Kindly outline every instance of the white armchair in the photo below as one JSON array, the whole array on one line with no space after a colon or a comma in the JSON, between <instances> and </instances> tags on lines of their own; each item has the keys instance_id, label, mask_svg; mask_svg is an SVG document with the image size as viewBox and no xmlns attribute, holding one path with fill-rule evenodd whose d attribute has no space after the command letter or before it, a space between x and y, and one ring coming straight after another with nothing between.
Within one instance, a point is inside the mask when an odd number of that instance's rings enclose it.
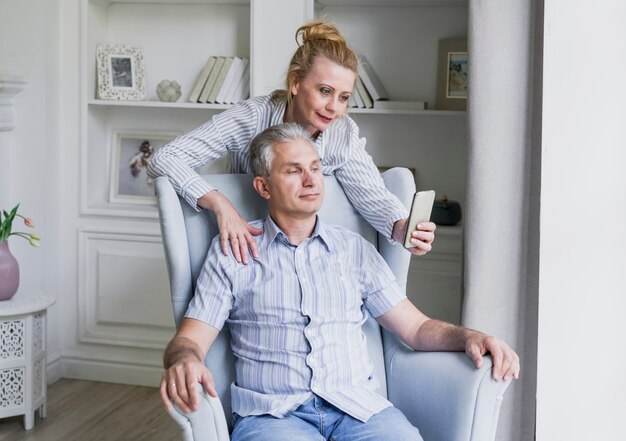
<instances>
[{"instance_id":1,"label":"white armchair","mask_svg":"<svg viewBox=\"0 0 626 441\"><path fill-rule=\"evenodd\" d=\"M371 318L364 327L374 368L379 378L386 378L377 391L395 404L420 431L425 441L494 441L501 400L509 382L496 382L491 377L491 363L488 356L480 369L476 369L472 362L464 353L446 352L417 352L411 350L390 333L381 329ZM174 313L177 327L195 290L195 283L212 239L218 232L214 216L209 212L196 212L183 200L178 197L167 178L162 177L155 180L164 246L168 268ZM175 410L171 416L182 426L184 441L228 441L231 416L230 385L234 380L234 357L230 349L230 335L226 326L207 355L205 363L212 372L220 399L212 398L202 391L201 409L188 415ZM339 224L356 231L376 246L389 265L401 286L405 288L410 258L410 254L399 245L392 245L364 221L347 199L341 187L334 177L325 177L325 200L319 215L326 223ZM210 182L226 195L248 221L267 216L266 202L258 196L252 187L252 177L248 175L210 175ZM386 186L408 206L415 189L413 176L407 169L395 168L383 173Z\"/></svg>"}]
</instances>

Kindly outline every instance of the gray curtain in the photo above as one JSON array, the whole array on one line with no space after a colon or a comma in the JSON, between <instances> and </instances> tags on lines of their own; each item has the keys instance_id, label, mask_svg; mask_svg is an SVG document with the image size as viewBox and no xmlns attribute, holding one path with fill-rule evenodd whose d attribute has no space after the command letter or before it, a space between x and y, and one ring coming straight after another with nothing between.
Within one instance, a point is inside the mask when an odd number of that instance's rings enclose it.
<instances>
[{"instance_id":1,"label":"gray curtain","mask_svg":"<svg viewBox=\"0 0 626 441\"><path fill-rule=\"evenodd\" d=\"M512 384L505 396L496 437L497 441L534 440L537 334L537 297L538 285L540 134L541 96L542 0L470 0L468 45L470 53L468 111L468 177L466 203L464 253L464 293L463 324L497 336L507 341L520 355L522 366L521 379Z\"/></svg>"}]
</instances>

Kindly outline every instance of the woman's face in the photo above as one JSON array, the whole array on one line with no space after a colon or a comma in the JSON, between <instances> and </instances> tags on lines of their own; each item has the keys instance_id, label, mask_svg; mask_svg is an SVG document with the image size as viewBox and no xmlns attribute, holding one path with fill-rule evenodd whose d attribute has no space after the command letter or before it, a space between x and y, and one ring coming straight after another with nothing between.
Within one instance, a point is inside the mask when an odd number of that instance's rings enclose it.
<instances>
[{"instance_id":1,"label":"woman's face","mask_svg":"<svg viewBox=\"0 0 626 441\"><path fill-rule=\"evenodd\" d=\"M324 57L317 57L309 73L302 79L294 79L290 91L293 96L291 108L287 114L289 121L301 124L313 137L322 131L336 119L345 113L355 82L355 73L349 69L335 63Z\"/></svg>"}]
</instances>

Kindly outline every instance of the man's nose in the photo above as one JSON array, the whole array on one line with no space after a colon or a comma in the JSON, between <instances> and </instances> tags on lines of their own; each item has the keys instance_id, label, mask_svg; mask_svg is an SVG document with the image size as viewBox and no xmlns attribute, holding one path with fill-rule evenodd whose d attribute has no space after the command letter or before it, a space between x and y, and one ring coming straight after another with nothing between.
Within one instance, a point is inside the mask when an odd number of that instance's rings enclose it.
<instances>
[{"instance_id":1,"label":"man's nose","mask_svg":"<svg viewBox=\"0 0 626 441\"><path fill-rule=\"evenodd\" d=\"M315 183L314 175L311 171L305 170L302 176L302 182L303 186L313 186Z\"/></svg>"}]
</instances>

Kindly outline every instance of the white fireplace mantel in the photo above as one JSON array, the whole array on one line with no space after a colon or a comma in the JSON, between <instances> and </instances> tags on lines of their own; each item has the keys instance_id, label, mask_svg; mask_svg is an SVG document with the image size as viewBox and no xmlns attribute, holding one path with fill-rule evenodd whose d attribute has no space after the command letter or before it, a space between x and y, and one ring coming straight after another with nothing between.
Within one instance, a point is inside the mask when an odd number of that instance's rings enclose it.
<instances>
[{"instance_id":1,"label":"white fireplace mantel","mask_svg":"<svg viewBox=\"0 0 626 441\"><path fill-rule=\"evenodd\" d=\"M13 110L14 97L26 87L27 83L26 77L22 75L4 73L0 72L0 132L13 130L15 126Z\"/></svg>"}]
</instances>

